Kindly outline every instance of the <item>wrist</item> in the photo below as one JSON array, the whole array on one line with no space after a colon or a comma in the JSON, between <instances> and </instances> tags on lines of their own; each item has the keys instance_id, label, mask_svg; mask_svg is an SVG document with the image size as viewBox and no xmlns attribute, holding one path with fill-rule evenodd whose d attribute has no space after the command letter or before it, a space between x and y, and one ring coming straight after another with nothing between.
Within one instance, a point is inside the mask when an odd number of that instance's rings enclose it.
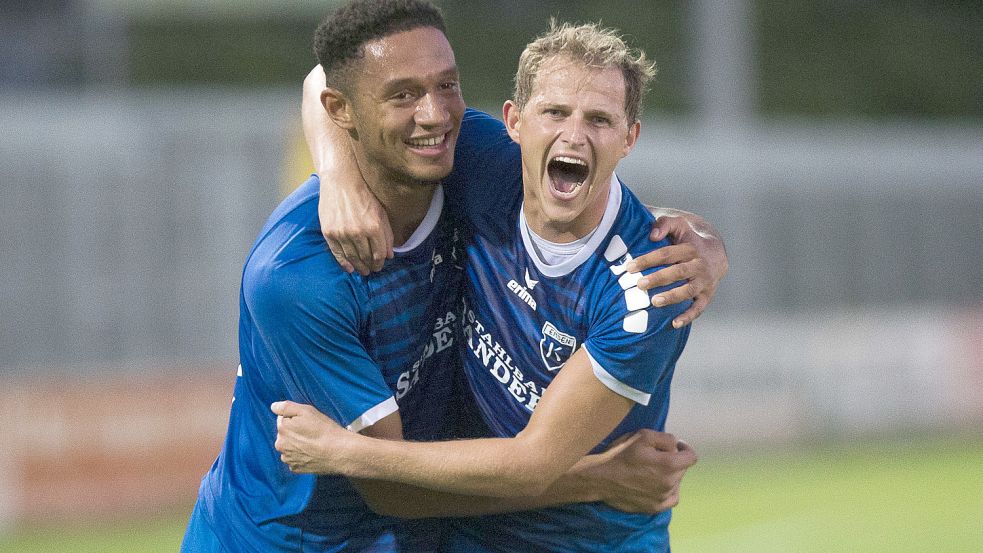
<instances>
[{"instance_id":1,"label":"wrist","mask_svg":"<svg viewBox=\"0 0 983 553\"><path fill-rule=\"evenodd\" d=\"M600 455L587 455L571 468L558 482L562 484L570 502L595 502L604 501L608 480L604 477L603 462Z\"/></svg>"},{"instance_id":2,"label":"wrist","mask_svg":"<svg viewBox=\"0 0 983 553\"><path fill-rule=\"evenodd\" d=\"M330 461L332 472L343 476L365 478L365 474L359 474L360 469L363 473L366 467L365 463L356 463L355 461L360 458L360 440L371 439L354 432L345 430L343 434L334 439L322 440L321 447L324 457Z\"/></svg>"}]
</instances>

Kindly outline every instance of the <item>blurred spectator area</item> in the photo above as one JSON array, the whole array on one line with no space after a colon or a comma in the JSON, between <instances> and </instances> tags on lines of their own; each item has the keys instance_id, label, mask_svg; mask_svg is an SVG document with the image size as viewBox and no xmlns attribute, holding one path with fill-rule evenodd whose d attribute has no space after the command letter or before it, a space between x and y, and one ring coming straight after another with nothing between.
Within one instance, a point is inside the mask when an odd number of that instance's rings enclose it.
<instances>
[{"instance_id":1,"label":"blurred spectator area","mask_svg":"<svg viewBox=\"0 0 983 553\"><path fill-rule=\"evenodd\" d=\"M908 0L795 0L749 0L637 2L626 0L593 1L589 0L437 0L445 12L470 103L494 106L509 94L517 56L528 39L545 28L551 16L570 21L599 20L620 30L659 61L660 75L647 104L658 112L691 113L700 107L703 96L699 88L708 81L705 71L729 72L705 54L714 50L748 79L749 107L757 114L769 116L924 116L980 118L983 114L983 63L979 55L983 33L983 4L974 1L938 2ZM315 61L309 47L313 28L336 0L152 0L38 0L30 2L4 2L0 28L0 88L106 83L154 87L179 84L272 85L294 86Z\"/></svg>"},{"instance_id":2,"label":"blurred spectator area","mask_svg":"<svg viewBox=\"0 0 983 553\"><path fill-rule=\"evenodd\" d=\"M444 7L469 103L496 113L509 93L516 60L524 44L556 15L563 20L597 20L620 29L658 60L661 72L647 103L641 140L619 173L646 202L698 211L718 226L728 241L732 269L710 311L699 320L675 378L671 428L705 449L749 440L770 443L918 430L978 430L983 422L983 71L983 4L976 2L801 0L628 2L444 0ZM299 84L314 62L309 38L330 1L43 0L0 3L0 406L0 503L0 523L44 516L152 511L167 503L191 506L198 479L220 447L235 372L239 276L246 251L280 195L308 170L299 140ZM154 490L161 501L149 501L139 490Z\"/></svg>"}]
</instances>

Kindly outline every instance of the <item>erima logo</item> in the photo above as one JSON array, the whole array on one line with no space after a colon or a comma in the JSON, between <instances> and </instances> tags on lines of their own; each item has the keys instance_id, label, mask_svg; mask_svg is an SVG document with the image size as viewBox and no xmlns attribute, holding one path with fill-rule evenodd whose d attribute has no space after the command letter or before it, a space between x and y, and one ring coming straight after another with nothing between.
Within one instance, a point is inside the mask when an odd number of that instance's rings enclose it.
<instances>
[{"instance_id":1,"label":"erima logo","mask_svg":"<svg viewBox=\"0 0 983 553\"><path fill-rule=\"evenodd\" d=\"M537 310L537 304L530 292L539 282L531 279L529 275L528 269L526 269L525 276L526 287L521 286L517 281L513 279L508 282L508 289L514 293L534 310Z\"/></svg>"}]
</instances>

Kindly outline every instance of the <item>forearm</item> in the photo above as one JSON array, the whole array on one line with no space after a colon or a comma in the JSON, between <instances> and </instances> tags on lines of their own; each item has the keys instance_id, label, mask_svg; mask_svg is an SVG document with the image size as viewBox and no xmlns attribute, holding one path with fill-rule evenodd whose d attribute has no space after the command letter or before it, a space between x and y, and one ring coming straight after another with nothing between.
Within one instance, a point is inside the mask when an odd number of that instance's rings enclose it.
<instances>
[{"instance_id":1,"label":"forearm","mask_svg":"<svg viewBox=\"0 0 983 553\"><path fill-rule=\"evenodd\" d=\"M536 509L574 503L600 501L604 498L601 485L592 475L592 469L598 462L595 455L588 455L557 479L541 495L525 497L493 497L450 493L393 482L377 480L355 480L356 486L368 505L378 514L408 518L451 517L478 516Z\"/></svg>"},{"instance_id":2,"label":"forearm","mask_svg":"<svg viewBox=\"0 0 983 553\"><path fill-rule=\"evenodd\" d=\"M329 118L321 103L320 96L326 85L323 71L319 65L314 67L304 80L303 86L301 110L303 131L311 158L318 173L330 169L335 162L337 157L330 145L340 145L341 131Z\"/></svg>"},{"instance_id":3,"label":"forearm","mask_svg":"<svg viewBox=\"0 0 983 553\"><path fill-rule=\"evenodd\" d=\"M361 176L347 137L346 131L332 121L321 102L321 92L326 88L325 75L319 65L314 67L305 79L303 85L301 111L302 123L305 139L317 174L330 182L339 178L362 185Z\"/></svg>"},{"instance_id":4,"label":"forearm","mask_svg":"<svg viewBox=\"0 0 983 553\"><path fill-rule=\"evenodd\" d=\"M568 455L554 452L544 444L523 439L521 434L513 439L496 438L424 443L375 440L364 436L353 435L340 447L332 447L334 472L353 478L393 481L449 493L495 497L532 497L545 493L566 470L575 464L576 458L567 461ZM577 452L578 458L584 452Z\"/></svg>"}]
</instances>

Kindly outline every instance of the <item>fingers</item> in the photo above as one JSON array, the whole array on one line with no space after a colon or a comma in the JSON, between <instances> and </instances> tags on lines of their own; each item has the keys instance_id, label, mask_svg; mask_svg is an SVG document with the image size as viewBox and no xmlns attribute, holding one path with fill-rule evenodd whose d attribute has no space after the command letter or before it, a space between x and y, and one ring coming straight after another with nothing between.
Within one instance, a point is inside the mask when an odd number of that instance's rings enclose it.
<instances>
[{"instance_id":1,"label":"fingers","mask_svg":"<svg viewBox=\"0 0 983 553\"><path fill-rule=\"evenodd\" d=\"M677 442L677 454L675 457L676 464L682 469L688 469L697 463L699 459L695 450L684 441L681 440Z\"/></svg>"},{"instance_id":2,"label":"fingers","mask_svg":"<svg viewBox=\"0 0 983 553\"><path fill-rule=\"evenodd\" d=\"M652 268L686 262L698 259L697 249L689 244L678 244L664 247L651 251L636 258L630 262L627 267L630 272L637 272Z\"/></svg>"},{"instance_id":3,"label":"fingers","mask_svg":"<svg viewBox=\"0 0 983 553\"><path fill-rule=\"evenodd\" d=\"M667 461L673 471L685 470L694 465L699 460L696 452L687 442L678 439L670 433L644 429L635 433L641 442L653 449L669 455L663 457L663 462Z\"/></svg>"},{"instance_id":4,"label":"fingers","mask_svg":"<svg viewBox=\"0 0 983 553\"><path fill-rule=\"evenodd\" d=\"M280 417L288 417L286 418L297 416L303 413L305 406L288 400L275 402L270 406L271 411Z\"/></svg>"},{"instance_id":5,"label":"fingers","mask_svg":"<svg viewBox=\"0 0 983 553\"><path fill-rule=\"evenodd\" d=\"M649 237L650 240L654 242L658 242L667 236L670 226L669 220L674 218L666 216L662 216L657 218L652 227Z\"/></svg>"},{"instance_id":6,"label":"fingers","mask_svg":"<svg viewBox=\"0 0 983 553\"><path fill-rule=\"evenodd\" d=\"M694 285L688 282L686 284L664 291L652 297L651 304L656 307L663 307L669 305L673 305L693 298L695 294Z\"/></svg>"},{"instance_id":7,"label":"fingers","mask_svg":"<svg viewBox=\"0 0 983 553\"><path fill-rule=\"evenodd\" d=\"M679 243L683 241L689 233L693 230L689 222L683 216L661 216L657 222L659 228L665 231L663 237L668 236L673 243Z\"/></svg>"},{"instance_id":8,"label":"fingers","mask_svg":"<svg viewBox=\"0 0 983 553\"><path fill-rule=\"evenodd\" d=\"M334 257L343 270L349 273L353 272L354 266L348 261L349 257L344 248L341 242L325 235L328 245L328 247Z\"/></svg>"},{"instance_id":9,"label":"fingers","mask_svg":"<svg viewBox=\"0 0 983 553\"><path fill-rule=\"evenodd\" d=\"M383 228L363 229L357 234L342 236L338 234L325 234L329 249L342 268L347 272L357 271L364 276L381 270L386 260L393 256L392 246L393 238L391 228L387 226Z\"/></svg>"},{"instance_id":10,"label":"fingers","mask_svg":"<svg viewBox=\"0 0 983 553\"><path fill-rule=\"evenodd\" d=\"M704 278L707 274L707 270L706 263L700 259L691 259L693 260L675 262L639 279L637 284L641 289L646 290L661 287L668 286L674 283L697 278Z\"/></svg>"},{"instance_id":11,"label":"fingers","mask_svg":"<svg viewBox=\"0 0 983 553\"><path fill-rule=\"evenodd\" d=\"M641 441L646 445L662 451L671 452L676 451L677 444L678 440L675 436L669 433L656 431L649 429L642 429L636 433Z\"/></svg>"},{"instance_id":12,"label":"fingers","mask_svg":"<svg viewBox=\"0 0 983 553\"><path fill-rule=\"evenodd\" d=\"M371 242L366 236L356 236L349 241L346 245L346 252L351 253L353 257L352 261L355 268L361 275L366 276L375 270L375 264Z\"/></svg>"},{"instance_id":13,"label":"fingers","mask_svg":"<svg viewBox=\"0 0 983 553\"><path fill-rule=\"evenodd\" d=\"M674 328L681 328L691 323L699 317L705 310L709 304L709 298L705 295L699 295L694 301L692 305L689 309L673 320L672 324ZM653 298L653 304L655 299Z\"/></svg>"},{"instance_id":14,"label":"fingers","mask_svg":"<svg viewBox=\"0 0 983 553\"><path fill-rule=\"evenodd\" d=\"M392 234L390 228L386 227L386 233L374 233L369 236L368 243L368 248L371 258L369 262L372 272L376 272L381 270L386 260L393 256L392 247Z\"/></svg>"}]
</instances>

